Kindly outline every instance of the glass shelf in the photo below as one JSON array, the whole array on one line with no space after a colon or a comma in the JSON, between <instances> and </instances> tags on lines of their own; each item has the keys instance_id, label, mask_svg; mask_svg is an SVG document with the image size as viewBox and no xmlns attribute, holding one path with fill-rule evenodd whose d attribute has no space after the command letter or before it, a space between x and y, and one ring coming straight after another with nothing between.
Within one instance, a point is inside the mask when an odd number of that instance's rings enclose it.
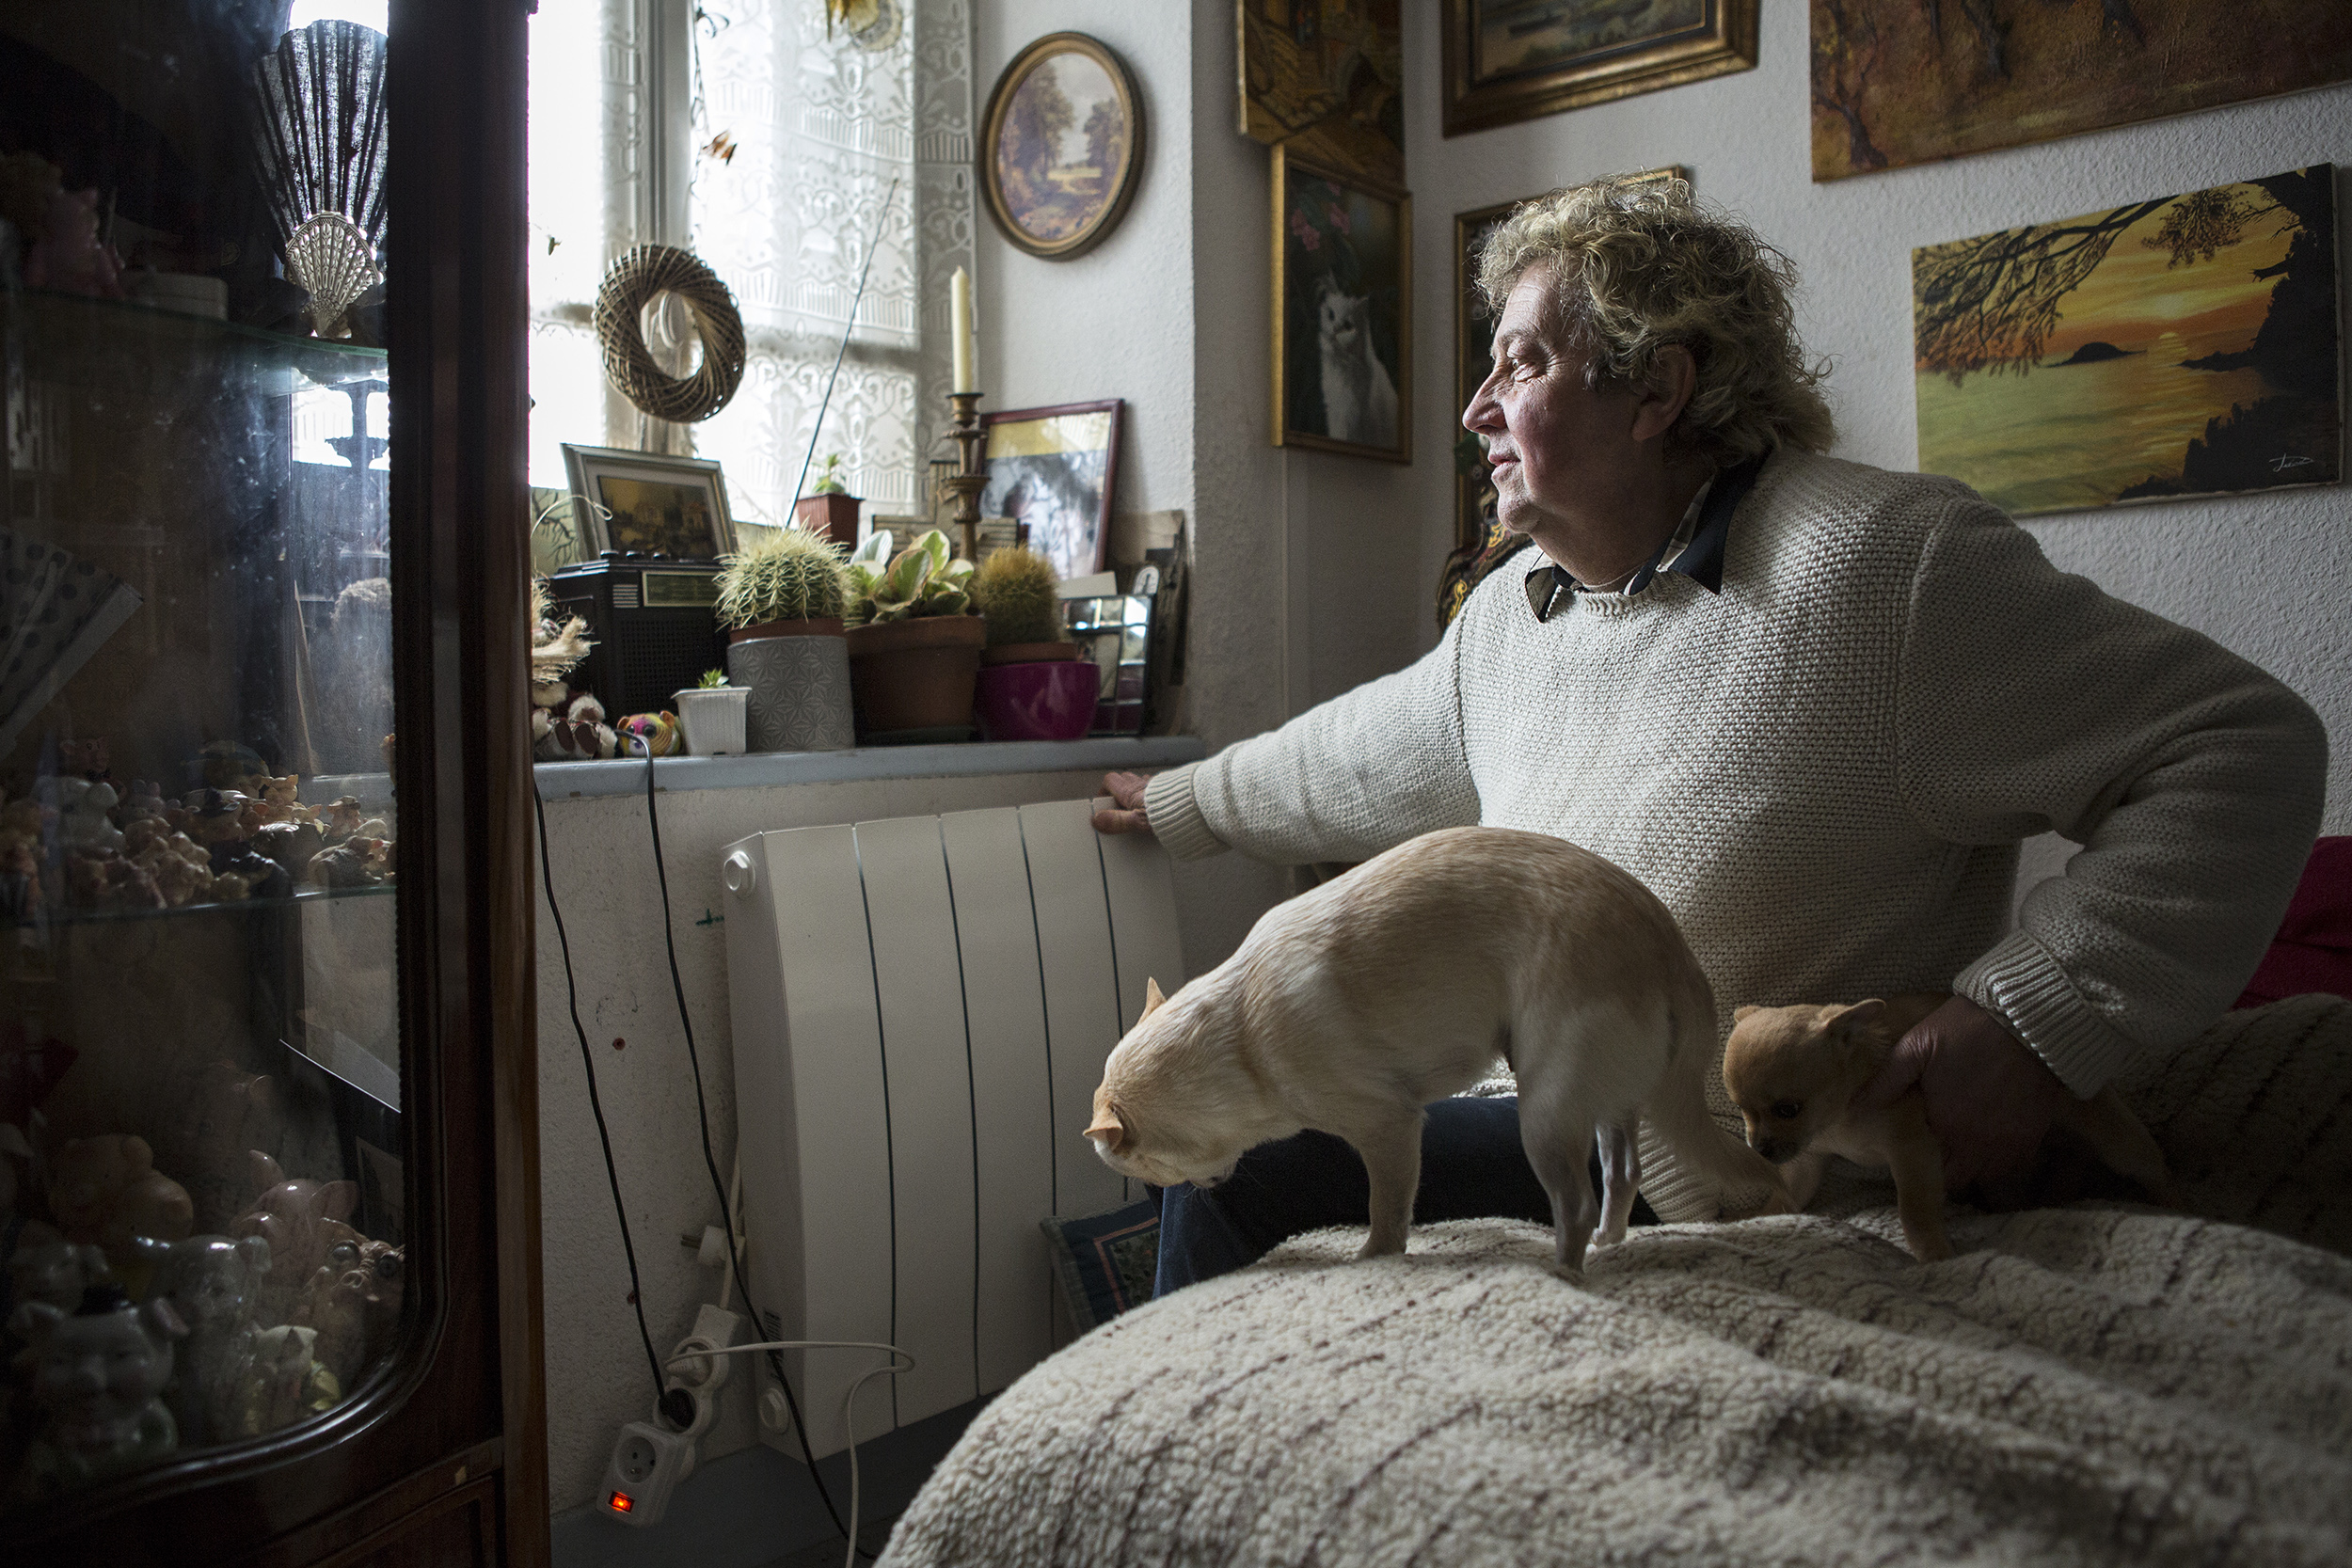
<instances>
[{"instance_id":1,"label":"glass shelf","mask_svg":"<svg viewBox=\"0 0 2352 1568\"><path fill-rule=\"evenodd\" d=\"M225 914L250 914L292 910L324 902L392 896L397 891L396 879L377 884L335 888L300 888L285 898L255 897L241 900L193 902L177 907L104 910L62 909L19 919L14 926L19 932L92 925L136 923Z\"/></svg>"}]
</instances>

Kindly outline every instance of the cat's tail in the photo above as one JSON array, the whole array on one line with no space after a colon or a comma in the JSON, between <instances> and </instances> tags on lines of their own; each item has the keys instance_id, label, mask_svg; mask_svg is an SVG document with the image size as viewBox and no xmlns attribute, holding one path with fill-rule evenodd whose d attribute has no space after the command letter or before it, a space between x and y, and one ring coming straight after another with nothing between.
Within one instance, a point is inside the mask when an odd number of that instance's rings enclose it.
<instances>
[{"instance_id":1,"label":"cat's tail","mask_svg":"<svg viewBox=\"0 0 2352 1568\"><path fill-rule=\"evenodd\" d=\"M1645 1154L1643 1164L1658 1176L1642 1183L1654 1207L1664 1219L1710 1219L1796 1212L1778 1169L1724 1129L1709 1111L1706 1086L1721 1063L1712 990L1694 958L1690 958L1673 995L1673 1047L1669 1064L1642 1107L1645 1119L1672 1160L1672 1170L1663 1169Z\"/></svg>"}]
</instances>

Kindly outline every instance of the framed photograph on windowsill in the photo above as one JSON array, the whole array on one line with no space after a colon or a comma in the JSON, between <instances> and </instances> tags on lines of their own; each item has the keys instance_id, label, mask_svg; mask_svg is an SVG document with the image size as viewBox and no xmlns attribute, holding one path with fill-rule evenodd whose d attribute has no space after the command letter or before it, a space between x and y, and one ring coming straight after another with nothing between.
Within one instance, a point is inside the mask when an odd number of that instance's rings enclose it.
<instances>
[{"instance_id":1,"label":"framed photograph on windowsill","mask_svg":"<svg viewBox=\"0 0 2352 1568\"><path fill-rule=\"evenodd\" d=\"M1028 546L1047 559L1062 581L1102 571L1107 551L1122 400L1098 402L983 413L987 482L979 499L980 515L1026 526Z\"/></svg>"},{"instance_id":2,"label":"framed photograph on windowsill","mask_svg":"<svg viewBox=\"0 0 2352 1568\"><path fill-rule=\"evenodd\" d=\"M605 549L660 555L682 561L712 561L736 549L736 535L718 461L565 443L563 448L571 491L595 502L595 508L575 508L580 560L593 561Z\"/></svg>"}]
</instances>

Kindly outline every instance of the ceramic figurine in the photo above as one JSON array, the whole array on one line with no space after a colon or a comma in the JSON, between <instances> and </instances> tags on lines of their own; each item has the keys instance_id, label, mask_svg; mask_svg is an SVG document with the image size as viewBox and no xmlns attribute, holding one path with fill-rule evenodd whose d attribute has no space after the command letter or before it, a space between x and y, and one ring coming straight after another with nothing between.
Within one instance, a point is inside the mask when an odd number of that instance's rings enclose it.
<instances>
[{"instance_id":1,"label":"ceramic figurine","mask_svg":"<svg viewBox=\"0 0 2352 1568\"><path fill-rule=\"evenodd\" d=\"M205 1231L227 1231L253 1204L251 1150L258 1145L276 1142L280 1117L274 1082L268 1075L249 1073L232 1062L216 1059L200 1070L193 1096L193 1130L184 1181L195 1202L198 1223Z\"/></svg>"},{"instance_id":2,"label":"ceramic figurine","mask_svg":"<svg viewBox=\"0 0 2352 1568\"><path fill-rule=\"evenodd\" d=\"M208 1234L155 1248L152 1295L170 1301L189 1331L179 1356L179 1375L165 1396L180 1426L183 1442L191 1445L229 1441L236 1435L244 1386L251 1370L256 1324L254 1316L262 1280L272 1268L268 1243L258 1236L234 1240Z\"/></svg>"},{"instance_id":3,"label":"ceramic figurine","mask_svg":"<svg viewBox=\"0 0 2352 1568\"><path fill-rule=\"evenodd\" d=\"M40 872L40 861L32 841L20 834L0 832L0 920L22 922L31 917L43 902L43 886Z\"/></svg>"},{"instance_id":4,"label":"ceramic figurine","mask_svg":"<svg viewBox=\"0 0 2352 1568\"><path fill-rule=\"evenodd\" d=\"M110 1273L104 1254L95 1245L69 1242L50 1227L27 1220L8 1260L9 1296L13 1308L37 1300L68 1311L79 1303L87 1287L107 1279Z\"/></svg>"},{"instance_id":5,"label":"ceramic figurine","mask_svg":"<svg viewBox=\"0 0 2352 1568\"><path fill-rule=\"evenodd\" d=\"M315 1272L295 1306L290 1322L318 1330L315 1354L347 1390L374 1354L388 1348L397 1326L404 1284L405 1259L401 1250L388 1243L371 1241L336 1243L329 1250L328 1261Z\"/></svg>"},{"instance_id":6,"label":"ceramic figurine","mask_svg":"<svg viewBox=\"0 0 2352 1568\"><path fill-rule=\"evenodd\" d=\"M262 822L267 824L294 820L298 800L299 776L291 774L281 777L262 776L258 807Z\"/></svg>"},{"instance_id":7,"label":"ceramic figurine","mask_svg":"<svg viewBox=\"0 0 2352 1568\"><path fill-rule=\"evenodd\" d=\"M67 849L119 851L124 844L123 834L116 828L109 815L120 798L111 784L68 776L56 776L40 781L42 792L50 795L59 813L58 834Z\"/></svg>"},{"instance_id":8,"label":"ceramic figurine","mask_svg":"<svg viewBox=\"0 0 2352 1568\"><path fill-rule=\"evenodd\" d=\"M325 810L321 823L326 843L330 846L339 844L358 830L364 816L358 797L346 794L330 803Z\"/></svg>"},{"instance_id":9,"label":"ceramic figurine","mask_svg":"<svg viewBox=\"0 0 2352 1568\"><path fill-rule=\"evenodd\" d=\"M58 743L61 772L93 782L111 782L110 745L104 736L63 739Z\"/></svg>"},{"instance_id":10,"label":"ceramic figurine","mask_svg":"<svg viewBox=\"0 0 2352 1568\"><path fill-rule=\"evenodd\" d=\"M67 192L61 182L51 188L41 204L24 268L24 282L30 287L110 299L126 297L119 277L122 263L111 246L99 240L99 190L95 187Z\"/></svg>"},{"instance_id":11,"label":"ceramic figurine","mask_svg":"<svg viewBox=\"0 0 2352 1568\"><path fill-rule=\"evenodd\" d=\"M199 778L202 785L212 790L251 793L246 789L246 781L256 775L267 776L267 769L262 758L250 749L233 741L213 741L202 747L189 766L191 772Z\"/></svg>"},{"instance_id":12,"label":"ceramic figurine","mask_svg":"<svg viewBox=\"0 0 2352 1568\"><path fill-rule=\"evenodd\" d=\"M98 1244L119 1274L135 1262L135 1236L174 1243L186 1238L192 1230L193 1205L184 1188L153 1167L151 1148L136 1135L111 1134L66 1141L52 1156L47 1192L52 1216L69 1242Z\"/></svg>"},{"instance_id":13,"label":"ceramic figurine","mask_svg":"<svg viewBox=\"0 0 2352 1568\"><path fill-rule=\"evenodd\" d=\"M110 851L70 851L65 858L66 885L70 900L76 908L100 911L164 908L167 905L155 878L146 867L118 852Z\"/></svg>"},{"instance_id":14,"label":"ceramic figurine","mask_svg":"<svg viewBox=\"0 0 2352 1568\"><path fill-rule=\"evenodd\" d=\"M185 834L172 832L160 819L135 822L125 832L131 858L152 877L167 906L176 908L213 897L215 881L209 854Z\"/></svg>"},{"instance_id":15,"label":"ceramic figurine","mask_svg":"<svg viewBox=\"0 0 2352 1568\"><path fill-rule=\"evenodd\" d=\"M252 1207L230 1225L234 1237L258 1236L269 1243L274 1266L262 1291L257 1321L272 1323L286 1323L295 1299L337 1242L359 1243L366 1238L345 1222L358 1206L358 1183L347 1180L324 1182L285 1177L276 1160L255 1149L246 1157L255 1196Z\"/></svg>"},{"instance_id":16,"label":"ceramic figurine","mask_svg":"<svg viewBox=\"0 0 2352 1568\"><path fill-rule=\"evenodd\" d=\"M294 821L291 818L266 823L254 837L255 849L283 867L291 878L297 881L306 880L310 863L325 847L323 834L317 825Z\"/></svg>"},{"instance_id":17,"label":"ceramic figurine","mask_svg":"<svg viewBox=\"0 0 2352 1568\"><path fill-rule=\"evenodd\" d=\"M259 1330L253 1337L251 1360L239 1394L237 1421L240 1435L262 1435L333 1407L342 1398L341 1385L331 1370L317 1361L314 1352L318 1332L306 1326L284 1324Z\"/></svg>"},{"instance_id":18,"label":"ceramic figurine","mask_svg":"<svg viewBox=\"0 0 2352 1568\"><path fill-rule=\"evenodd\" d=\"M382 877L371 868L366 848L367 840L355 836L318 853L309 864L310 880L322 888L343 889L372 886L381 882Z\"/></svg>"},{"instance_id":19,"label":"ceramic figurine","mask_svg":"<svg viewBox=\"0 0 2352 1568\"><path fill-rule=\"evenodd\" d=\"M157 786L147 781L134 779L123 795L114 814L116 824L126 830L137 822L145 820L163 821L166 812L166 804Z\"/></svg>"},{"instance_id":20,"label":"ceramic figurine","mask_svg":"<svg viewBox=\"0 0 2352 1568\"><path fill-rule=\"evenodd\" d=\"M9 1327L31 1345L32 1396L50 1412L50 1426L28 1450L13 1490L13 1499L26 1503L51 1499L152 1463L175 1450L179 1437L173 1418L159 1397L173 1370L172 1341L187 1332L171 1303L158 1299L135 1307L119 1285L101 1284L88 1287L72 1313L45 1302L28 1302L12 1313Z\"/></svg>"},{"instance_id":21,"label":"ceramic figurine","mask_svg":"<svg viewBox=\"0 0 2352 1568\"><path fill-rule=\"evenodd\" d=\"M208 850L215 879L214 896L226 902L250 897L283 898L291 893L292 885L284 867L252 848L247 816L254 803L242 790L208 789L188 798L187 803L196 815L190 836Z\"/></svg>"}]
</instances>

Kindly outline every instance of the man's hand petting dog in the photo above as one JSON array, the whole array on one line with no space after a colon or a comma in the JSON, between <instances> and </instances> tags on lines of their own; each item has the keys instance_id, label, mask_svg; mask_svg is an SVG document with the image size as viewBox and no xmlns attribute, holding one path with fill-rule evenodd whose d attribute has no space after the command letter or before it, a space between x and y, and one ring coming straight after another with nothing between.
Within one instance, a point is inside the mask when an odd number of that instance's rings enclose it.
<instances>
[{"instance_id":1,"label":"man's hand petting dog","mask_svg":"<svg viewBox=\"0 0 2352 1568\"><path fill-rule=\"evenodd\" d=\"M1145 809L1146 776L1125 771L1115 771L1105 775L1102 789L1113 799L1116 806L1094 812L1091 823L1097 832L1104 833L1150 832L1150 827Z\"/></svg>"},{"instance_id":2,"label":"man's hand petting dog","mask_svg":"<svg viewBox=\"0 0 2352 1568\"><path fill-rule=\"evenodd\" d=\"M1925 1098L1930 1125L1942 1146L1946 1191L1958 1195L1974 1187L1989 1207L2011 1207L2029 1200L2039 1151L2070 1091L2041 1059L1992 1015L1965 998L1954 996L1908 1032L1895 1047L1886 1064L1857 1102L1883 1107L1915 1085Z\"/></svg>"}]
</instances>

